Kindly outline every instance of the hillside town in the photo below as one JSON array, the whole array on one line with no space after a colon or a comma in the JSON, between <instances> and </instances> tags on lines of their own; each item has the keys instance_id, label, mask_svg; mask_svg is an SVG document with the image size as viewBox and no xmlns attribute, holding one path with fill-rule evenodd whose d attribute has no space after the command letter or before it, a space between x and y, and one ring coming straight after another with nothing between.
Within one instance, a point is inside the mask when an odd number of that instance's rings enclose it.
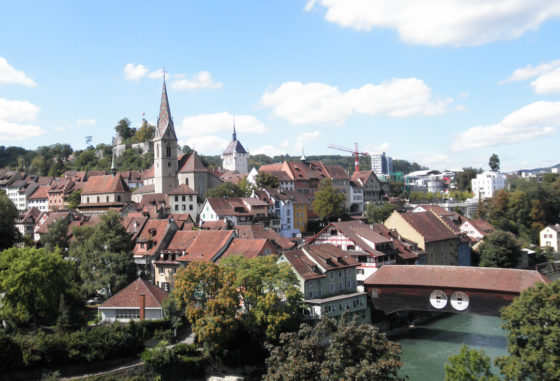
<instances>
[{"instance_id":1,"label":"hillside town","mask_svg":"<svg viewBox=\"0 0 560 381\"><path fill-rule=\"evenodd\" d=\"M526 175L499 172L499 158L493 156L490 161L491 171L475 171L469 179L472 192L462 200L453 199L458 173L422 170L405 174L392 172L392 159L384 154L371 156L371 170L360 170L358 159L352 174L340 165L329 165L306 157L249 168L250 153L244 148L232 124L232 138L221 154L222 168L208 167L196 151L180 151L164 79L155 134L143 153L153 153L153 164L146 170L119 171L114 162L120 154L119 139L115 140L110 174L97 170L64 172L61 176L39 176L22 170L0 169L0 189L18 213L12 225L18 230L11 238L16 248L39 247L61 250L66 260L83 262L91 283L86 293L88 309L96 324L169 320L170 310L165 301L177 298L179 305L187 303L187 311L178 313L181 320L186 316L200 342L218 340L212 335L205 338L196 314L190 316L186 284L193 281L194 271L207 272L232 266L261 266L260 262L289 269L295 293L302 296L299 304L283 293L275 294L275 313L280 311L310 322L328 318L348 320L389 329L422 316L406 310L432 313L469 311L499 316L499 311L529 287L556 278L560 227L556 213L555 224L532 224L531 231L504 232L504 225L496 226L495 200L506 196L516 181L526 181ZM92 250L113 245L111 235L119 229L130 243L120 259L106 257L103 263L86 261ZM99 283L101 272L127 258L131 259L110 276L123 278ZM116 221L120 228L113 227L95 246L87 247L85 241ZM538 174L540 181L559 184L557 167L547 174ZM432 201L405 199L414 193L438 195ZM10 313L4 313L4 326L24 324L27 318L9 319ZM242 296L236 314L250 310L249 296ZM209 292L199 283L197 300ZM394 189L395 176L402 180L402 189ZM491 245L505 249L509 244L514 248L503 254ZM60 305L59 294L45 302ZM3 297L9 300L10 290L3 288ZM83 257L75 255L82 243ZM423 287L428 294L417 294Z\"/></svg>"}]
</instances>

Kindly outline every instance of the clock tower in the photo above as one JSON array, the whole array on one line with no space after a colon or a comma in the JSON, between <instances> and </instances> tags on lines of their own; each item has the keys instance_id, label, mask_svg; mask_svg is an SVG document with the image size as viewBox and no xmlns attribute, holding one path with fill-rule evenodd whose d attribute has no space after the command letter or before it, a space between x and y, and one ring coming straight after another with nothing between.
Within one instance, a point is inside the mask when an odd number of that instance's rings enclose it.
<instances>
[{"instance_id":1,"label":"clock tower","mask_svg":"<svg viewBox=\"0 0 560 381\"><path fill-rule=\"evenodd\" d=\"M248 162L249 154L244 148L241 143L237 140L237 136L234 123L233 130L232 141L228 145L224 151L221 156L222 160L222 165L223 169L231 171L236 171L241 174L248 173Z\"/></svg>"}]
</instances>

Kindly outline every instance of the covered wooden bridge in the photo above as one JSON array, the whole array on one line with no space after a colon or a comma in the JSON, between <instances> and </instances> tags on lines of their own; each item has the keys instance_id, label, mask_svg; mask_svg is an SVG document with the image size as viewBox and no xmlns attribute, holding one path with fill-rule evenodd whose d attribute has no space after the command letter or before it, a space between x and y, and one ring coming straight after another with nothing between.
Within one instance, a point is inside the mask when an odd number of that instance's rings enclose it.
<instances>
[{"instance_id":1,"label":"covered wooden bridge","mask_svg":"<svg viewBox=\"0 0 560 381\"><path fill-rule=\"evenodd\" d=\"M525 290L540 282L548 283L551 281L537 271L512 269L453 266L408 265L385 265L365 280L364 286L371 298L374 308L383 312L387 315L399 311L434 311L460 313L468 313L499 316L500 309L510 304L515 297Z\"/></svg>"}]
</instances>

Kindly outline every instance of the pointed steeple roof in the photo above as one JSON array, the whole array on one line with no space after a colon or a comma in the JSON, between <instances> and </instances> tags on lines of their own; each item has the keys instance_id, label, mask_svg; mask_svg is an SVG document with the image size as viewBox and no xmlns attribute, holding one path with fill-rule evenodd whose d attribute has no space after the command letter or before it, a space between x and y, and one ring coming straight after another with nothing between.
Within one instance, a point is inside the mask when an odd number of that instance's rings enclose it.
<instances>
[{"instance_id":1,"label":"pointed steeple roof","mask_svg":"<svg viewBox=\"0 0 560 381\"><path fill-rule=\"evenodd\" d=\"M232 140L228 145L224 151L223 154L231 154L235 152L238 153L246 154L247 152L240 142L240 141L237 140L237 137L235 125L235 120L234 118L233 125L233 129Z\"/></svg>"},{"instance_id":2,"label":"pointed steeple roof","mask_svg":"<svg viewBox=\"0 0 560 381\"><path fill-rule=\"evenodd\" d=\"M176 138L173 122L171 115L167 93L166 88L165 75L164 73L164 78L162 91L162 95L160 107L160 112L158 117L157 126L157 137L163 136L168 129L170 130L172 137Z\"/></svg>"}]
</instances>

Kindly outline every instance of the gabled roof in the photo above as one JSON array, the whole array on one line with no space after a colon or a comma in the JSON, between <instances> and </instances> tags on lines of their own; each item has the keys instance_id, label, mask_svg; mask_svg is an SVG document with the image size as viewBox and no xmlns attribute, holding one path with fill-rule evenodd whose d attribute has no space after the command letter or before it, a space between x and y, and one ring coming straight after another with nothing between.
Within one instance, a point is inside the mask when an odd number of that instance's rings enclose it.
<instances>
[{"instance_id":1,"label":"gabled roof","mask_svg":"<svg viewBox=\"0 0 560 381\"><path fill-rule=\"evenodd\" d=\"M357 181L362 186L366 184L370 177L372 177L372 176L378 181L377 177L374 172L370 170L371 171L360 171L354 172L351 178L352 181Z\"/></svg>"},{"instance_id":2,"label":"gabled roof","mask_svg":"<svg viewBox=\"0 0 560 381\"><path fill-rule=\"evenodd\" d=\"M423 236L426 242L432 242L457 238L456 235L441 221L431 212L421 212L419 213L399 213L401 217L421 235Z\"/></svg>"},{"instance_id":3,"label":"gabled roof","mask_svg":"<svg viewBox=\"0 0 560 381\"><path fill-rule=\"evenodd\" d=\"M282 254L293 267L296 272L305 280L325 277L325 273L323 272L351 267L355 267L360 264L346 252L335 246L329 244L317 245L307 246L301 249L291 250Z\"/></svg>"},{"instance_id":4,"label":"gabled roof","mask_svg":"<svg viewBox=\"0 0 560 381\"><path fill-rule=\"evenodd\" d=\"M468 221L481 235L485 236L494 232L495 228L488 222L482 219L473 219ZM560 227L559 227L555 229L560 232ZM553 228L554 230L554 226L550 226Z\"/></svg>"},{"instance_id":5,"label":"gabled roof","mask_svg":"<svg viewBox=\"0 0 560 381\"><path fill-rule=\"evenodd\" d=\"M193 232L197 235L185 252L186 254L178 258L177 261L196 262L209 262L217 259L216 257L221 251L225 250L227 244L233 237L233 231L223 230L201 230ZM177 232L180 233L194 233L192 232Z\"/></svg>"},{"instance_id":6,"label":"gabled roof","mask_svg":"<svg viewBox=\"0 0 560 381\"><path fill-rule=\"evenodd\" d=\"M236 171L227 171L222 174L218 177L224 182L227 182L235 184L239 184L240 181L246 178L247 178L248 174L247 173L243 174L241 174Z\"/></svg>"},{"instance_id":7,"label":"gabled roof","mask_svg":"<svg viewBox=\"0 0 560 381\"><path fill-rule=\"evenodd\" d=\"M152 167L143 171L142 170L141 179L143 180L150 179L154 178L154 168L152 165Z\"/></svg>"},{"instance_id":8,"label":"gabled roof","mask_svg":"<svg viewBox=\"0 0 560 381\"><path fill-rule=\"evenodd\" d=\"M115 307L126 308L124 307L133 308L140 308L140 295L145 294L145 308L161 308L163 300L167 298L169 293L145 280L139 278L134 281L109 299L100 306L100 308L108 308Z\"/></svg>"},{"instance_id":9,"label":"gabled roof","mask_svg":"<svg viewBox=\"0 0 560 381\"><path fill-rule=\"evenodd\" d=\"M298 250L293 250L283 253L283 255L293 268L297 274L299 274L303 279L307 280L311 279L324 278L325 274L321 270L311 259L309 259L302 249L296 249Z\"/></svg>"},{"instance_id":10,"label":"gabled roof","mask_svg":"<svg viewBox=\"0 0 560 381\"><path fill-rule=\"evenodd\" d=\"M250 239L234 238L232 242L228 248L220 258L220 261L230 256L237 255L242 255L247 258L254 258L263 252L268 241L267 239Z\"/></svg>"},{"instance_id":11,"label":"gabled roof","mask_svg":"<svg viewBox=\"0 0 560 381\"><path fill-rule=\"evenodd\" d=\"M168 195L198 195L198 193L194 190L185 184L181 184L176 188L168 192Z\"/></svg>"},{"instance_id":12,"label":"gabled roof","mask_svg":"<svg viewBox=\"0 0 560 381\"><path fill-rule=\"evenodd\" d=\"M179 173L202 172L209 172L200 159L196 151L192 151L188 156L184 164L180 167L178 171Z\"/></svg>"},{"instance_id":13,"label":"gabled roof","mask_svg":"<svg viewBox=\"0 0 560 381\"><path fill-rule=\"evenodd\" d=\"M380 234L392 240L393 248L399 252L399 257L404 260L408 260L415 259L422 255L426 254L426 252L418 248L416 244L401 237L394 231L390 230L381 224L374 224L373 229Z\"/></svg>"},{"instance_id":14,"label":"gabled roof","mask_svg":"<svg viewBox=\"0 0 560 381\"><path fill-rule=\"evenodd\" d=\"M138 205L139 210L143 210L145 207L152 206L158 206L162 204L166 206L168 209L169 205L169 201L168 198L165 194L161 193L146 193L145 195L144 193L141 201Z\"/></svg>"},{"instance_id":15,"label":"gabled roof","mask_svg":"<svg viewBox=\"0 0 560 381\"><path fill-rule=\"evenodd\" d=\"M82 195L104 194L107 193L122 193L131 192L129 187L120 174L114 175L116 176L108 175L90 177L86 183L85 187L83 188Z\"/></svg>"},{"instance_id":16,"label":"gabled roof","mask_svg":"<svg viewBox=\"0 0 560 381\"><path fill-rule=\"evenodd\" d=\"M49 194L54 193L61 193L66 194L70 193L73 187L74 183L72 180L66 179L64 180L58 180L56 181L51 184L48 192Z\"/></svg>"},{"instance_id":17,"label":"gabled roof","mask_svg":"<svg viewBox=\"0 0 560 381\"><path fill-rule=\"evenodd\" d=\"M48 193L50 189L50 186L46 185L48 186L42 186L38 187L32 195L28 197L29 200L36 199L48 199Z\"/></svg>"},{"instance_id":18,"label":"gabled roof","mask_svg":"<svg viewBox=\"0 0 560 381\"><path fill-rule=\"evenodd\" d=\"M263 225L254 224L250 225L239 225L234 228L238 233L238 238L249 239L267 239L273 242L277 245L282 249L290 249L294 247L295 243L289 239L282 236L273 230L266 228Z\"/></svg>"},{"instance_id":19,"label":"gabled roof","mask_svg":"<svg viewBox=\"0 0 560 381\"><path fill-rule=\"evenodd\" d=\"M321 162L317 162L322 165L323 170L328 177L334 180L349 180L350 178L342 166L338 165L326 165Z\"/></svg>"},{"instance_id":20,"label":"gabled roof","mask_svg":"<svg viewBox=\"0 0 560 381\"><path fill-rule=\"evenodd\" d=\"M142 255L152 255L156 252L164 237L170 223L170 221L166 219L149 219L146 223L138 236L137 235L136 243L148 242L152 242L153 246L145 253L140 254Z\"/></svg>"},{"instance_id":21,"label":"gabled roof","mask_svg":"<svg viewBox=\"0 0 560 381\"><path fill-rule=\"evenodd\" d=\"M560 233L560 225L558 224L554 225L550 225L546 227L554 230L555 230L555 231Z\"/></svg>"},{"instance_id":22,"label":"gabled roof","mask_svg":"<svg viewBox=\"0 0 560 381\"><path fill-rule=\"evenodd\" d=\"M33 208L30 208L22 214L19 215L16 222L19 223L36 223L41 213L36 207L31 207Z\"/></svg>"},{"instance_id":23,"label":"gabled roof","mask_svg":"<svg viewBox=\"0 0 560 381\"><path fill-rule=\"evenodd\" d=\"M142 194L150 194L155 192L155 184L147 184L149 185L144 185L139 187L132 192L133 195Z\"/></svg>"},{"instance_id":24,"label":"gabled roof","mask_svg":"<svg viewBox=\"0 0 560 381\"><path fill-rule=\"evenodd\" d=\"M228 228L228 222L223 220L219 220L217 221L202 221L200 225L200 229L207 230L224 230Z\"/></svg>"},{"instance_id":25,"label":"gabled roof","mask_svg":"<svg viewBox=\"0 0 560 381\"><path fill-rule=\"evenodd\" d=\"M131 240L136 240L137 236L142 230L149 218L140 214L137 215L129 212L129 215L123 218L122 223L126 230L131 236Z\"/></svg>"},{"instance_id":26,"label":"gabled roof","mask_svg":"<svg viewBox=\"0 0 560 381\"><path fill-rule=\"evenodd\" d=\"M537 271L513 269L459 266L413 265L402 266L398 265L385 265L380 268L372 275L365 280L365 285L398 285L416 287L444 287L466 289L482 289L486 290L519 293L533 286L538 282L549 283L551 281Z\"/></svg>"}]
</instances>

